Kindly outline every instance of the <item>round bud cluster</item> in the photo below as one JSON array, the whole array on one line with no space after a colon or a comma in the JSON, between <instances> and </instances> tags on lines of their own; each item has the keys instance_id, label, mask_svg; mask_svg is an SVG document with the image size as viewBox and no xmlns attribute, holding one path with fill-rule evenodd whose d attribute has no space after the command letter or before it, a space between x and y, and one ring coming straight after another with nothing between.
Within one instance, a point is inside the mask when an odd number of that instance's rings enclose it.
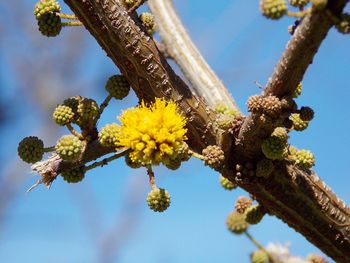
<instances>
[{"instance_id":1,"label":"round bud cluster","mask_svg":"<svg viewBox=\"0 0 350 263\"><path fill-rule=\"evenodd\" d=\"M229 129L229 133L235 136L235 137L238 136L240 130L242 126L244 119L245 118L241 115L237 115L232 121L231 123L231 127Z\"/></svg>"},{"instance_id":2,"label":"round bud cluster","mask_svg":"<svg viewBox=\"0 0 350 263\"><path fill-rule=\"evenodd\" d=\"M82 167L74 168L68 171L62 173L61 175L64 180L69 183L77 183L83 180L83 179L85 175L85 168L83 165Z\"/></svg>"},{"instance_id":3,"label":"round bud cluster","mask_svg":"<svg viewBox=\"0 0 350 263\"><path fill-rule=\"evenodd\" d=\"M42 34L43 35L49 37L53 37L58 36L62 28L61 19L56 13L46 13L42 15L41 15L39 19L38 20L38 24L39 30Z\"/></svg>"},{"instance_id":4,"label":"round bud cluster","mask_svg":"<svg viewBox=\"0 0 350 263\"><path fill-rule=\"evenodd\" d=\"M263 206L259 205L255 205L248 208L245 213L246 216L245 219L247 223L254 225L254 224L258 224L262 219L266 213L266 211Z\"/></svg>"},{"instance_id":5,"label":"round bud cluster","mask_svg":"<svg viewBox=\"0 0 350 263\"><path fill-rule=\"evenodd\" d=\"M178 158L173 159L169 158L167 160L163 161L163 162L168 169L173 170L178 170L176 169L180 168L181 164L181 159L176 159Z\"/></svg>"},{"instance_id":6,"label":"round bud cluster","mask_svg":"<svg viewBox=\"0 0 350 263\"><path fill-rule=\"evenodd\" d=\"M249 226L249 225L245 220L245 215L237 212L238 211L234 211L230 213L227 218L226 223L228 230L235 234L241 234L245 232Z\"/></svg>"},{"instance_id":7,"label":"round bud cluster","mask_svg":"<svg viewBox=\"0 0 350 263\"><path fill-rule=\"evenodd\" d=\"M36 19L40 19L41 16L45 14L50 12L53 13L59 13L61 10L59 3L55 0L39 0L41 1L37 2L34 8L34 14L36 18Z\"/></svg>"},{"instance_id":8,"label":"round bud cluster","mask_svg":"<svg viewBox=\"0 0 350 263\"><path fill-rule=\"evenodd\" d=\"M223 130L229 130L227 129L231 128L231 124L234 120L235 118L232 116L226 114L222 114L222 113L217 115L216 122L219 128Z\"/></svg>"},{"instance_id":9,"label":"round bud cluster","mask_svg":"<svg viewBox=\"0 0 350 263\"><path fill-rule=\"evenodd\" d=\"M337 30L341 33L345 34L349 34L350 32L350 14L346 13L345 13L341 15L340 20L335 26Z\"/></svg>"},{"instance_id":10,"label":"round bud cluster","mask_svg":"<svg viewBox=\"0 0 350 263\"><path fill-rule=\"evenodd\" d=\"M161 188L157 188L155 189L154 189L149 193L147 197L147 201L149 208L156 212L162 212L166 210L170 205L170 201L171 202L169 193L165 190Z\"/></svg>"},{"instance_id":11,"label":"round bud cluster","mask_svg":"<svg viewBox=\"0 0 350 263\"><path fill-rule=\"evenodd\" d=\"M163 160L163 164L169 169L173 170L177 170L181 165L181 163L189 160L190 159L189 150L189 146L187 145L188 144L184 142L177 148L176 153Z\"/></svg>"},{"instance_id":12,"label":"round bud cluster","mask_svg":"<svg viewBox=\"0 0 350 263\"><path fill-rule=\"evenodd\" d=\"M282 104L279 98L275 96L272 95L268 95L268 96L263 97L261 106L262 108L263 113L266 113L267 115L274 116L278 115L282 110Z\"/></svg>"},{"instance_id":13,"label":"round bud cluster","mask_svg":"<svg viewBox=\"0 0 350 263\"><path fill-rule=\"evenodd\" d=\"M61 105L57 106L53 114L53 118L56 123L63 126L67 124L71 123L74 118L74 114L75 115L73 111L69 106L64 105Z\"/></svg>"},{"instance_id":14,"label":"round bud cluster","mask_svg":"<svg viewBox=\"0 0 350 263\"><path fill-rule=\"evenodd\" d=\"M248 197L242 196L238 198L235 205L235 208L237 212L243 214L247 209L248 208L252 205L252 199Z\"/></svg>"},{"instance_id":15,"label":"round bud cluster","mask_svg":"<svg viewBox=\"0 0 350 263\"><path fill-rule=\"evenodd\" d=\"M55 147L57 154L64 160L71 162L77 161L80 157L83 151L84 147L84 143L76 137L72 135L65 135L60 138Z\"/></svg>"},{"instance_id":16,"label":"round bud cluster","mask_svg":"<svg viewBox=\"0 0 350 263\"><path fill-rule=\"evenodd\" d=\"M299 111L300 118L301 120L306 121L311 121L314 117L314 111L309 107L304 107L304 106L300 108L300 113Z\"/></svg>"},{"instance_id":17,"label":"round bud cluster","mask_svg":"<svg viewBox=\"0 0 350 263\"><path fill-rule=\"evenodd\" d=\"M98 134L98 139L100 143L104 146L108 147L112 147L116 145L116 136L118 133L120 129L120 127L118 124L114 123L110 124L108 124L103 127Z\"/></svg>"},{"instance_id":18,"label":"round bud cluster","mask_svg":"<svg viewBox=\"0 0 350 263\"><path fill-rule=\"evenodd\" d=\"M221 175L220 178L220 183L222 187L226 190L230 190L229 191L236 189L234 188L237 188L237 185Z\"/></svg>"},{"instance_id":19,"label":"round bud cluster","mask_svg":"<svg viewBox=\"0 0 350 263\"><path fill-rule=\"evenodd\" d=\"M325 8L328 2L328 0L310 0L312 4L312 8L316 10L321 10Z\"/></svg>"},{"instance_id":20,"label":"round bud cluster","mask_svg":"<svg viewBox=\"0 0 350 263\"><path fill-rule=\"evenodd\" d=\"M105 88L110 95L116 99L118 99L120 100L126 97L129 93L130 89L130 85L126 79L123 75L112 75L108 80L105 86Z\"/></svg>"},{"instance_id":21,"label":"round bud cluster","mask_svg":"<svg viewBox=\"0 0 350 263\"><path fill-rule=\"evenodd\" d=\"M82 98L79 96L75 96L77 97L73 97L66 99L63 101L63 105L67 106L71 108L73 112L77 112L78 107L79 103L79 100Z\"/></svg>"},{"instance_id":22,"label":"round bud cluster","mask_svg":"<svg viewBox=\"0 0 350 263\"><path fill-rule=\"evenodd\" d=\"M146 29L148 34L151 35L156 31L156 25L155 23L153 14L152 14L148 12L143 12L139 17L140 21L141 19L142 24L145 28Z\"/></svg>"},{"instance_id":23,"label":"round bud cluster","mask_svg":"<svg viewBox=\"0 0 350 263\"><path fill-rule=\"evenodd\" d=\"M273 160L280 160L284 159L287 155L288 151L287 150L287 146L288 146L287 142L276 137L269 137L263 141L262 146L261 144L262 151L266 157L267 158Z\"/></svg>"},{"instance_id":24,"label":"round bud cluster","mask_svg":"<svg viewBox=\"0 0 350 263\"><path fill-rule=\"evenodd\" d=\"M261 177L262 177L266 178L270 176L274 169L274 165L272 161L268 159L262 159L257 163L256 170L256 176Z\"/></svg>"},{"instance_id":25,"label":"round bud cluster","mask_svg":"<svg viewBox=\"0 0 350 263\"><path fill-rule=\"evenodd\" d=\"M271 135L272 137L276 137L280 139L280 140L287 141L289 137L287 131L284 127L278 127L276 128L275 128Z\"/></svg>"},{"instance_id":26,"label":"round bud cluster","mask_svg":"<svg viewBox=\"0 0 350 263\"><path fill-rule=\"evenodd\" d=\"M258 250L254 252L251 255L251 263L267 263L269 262L269 258L268 255L265 251L261 250Z\"/></svg>"},{"instance_id":27,"label":"round bud cluster","mask_svg":"<svg viewBox=\"0 0 350 263\"><path fill-rule=\"evenodd\" d=\"M303 7L311 1L308 0L289 0L290 5L291 5L295 7Z\"/></svg>"},{"instance_id":28,"label":"round bud cluster","mask_svg":"<svg viewBox=\"0 0 350 263\"><path fill-rule=\"evenodd\" d=\"M207 165L211 167L216 170L220 169L222 167L224 159L225 159L224 154L224 153L220 147L216 145L211 145L202 150L202 154L204 157L204 161L206 166Z\"/></svg>"},{"instance_id":29,"label":"round bud cluster","mask_svg":"<svg viewBox=\"0 0 350 263\"><path fill-rule=\"evenodd\" d=\"M248 111L254 113L260 112L262 107L262 96L258 95L253 95L248 98L247 105Z\"/></svg>"},{"instance_id":30,"label":"round bud cluster","mask_svg":"<svg viewBox=\"0 0 350 263\"><path fill-rule=\"evenodd\" d=\"M294 91L292 95L293 98L297 98L301 95L302 91L302 83L299 83L295 90Z\"/></svg>"},{"instance_id":31,"label":"round bud cluster","mask_svg":"<svg viewBox=\"0 0 350 263\"><path fill-rule=\"evenodd\" d=\"M42 159L44 152L44 145L42 140L37 137L33 136L28 136L30 137L26 137L20 141L20 142L17 149L19 157L25 162L30 163L34 163L39 161Z\"/></svg>"},{"instance_id":32,"label":"round bud cluster","mask_svg":"<svg viewBox=\"0 0 350 263\"><path fill-rule=\"evenodd\" d=\"M131 156L127 155L125 157L125 161L126 163L130 168L137 169L143 166L142 165L142 164L138 162L133 162L130 157Z\"/></svg>"},{"instance_id":33,"label":"round bud cluster","mask_svg":"<svg viewBox=\"0 0 350 263\"><path fill-rule=\"evenodd\" d=\"M84 124L89 123L98 115L99 111L99 108L95 100L86 98L84 98L80 100L77 108L78 117L77 122L80 125L86 125Z\"/></svg>"},{"instance_id":34,"label":"round bud cluster","mask_svg":"<svg viewBox=\"0 0 350 263\"><path fill-rule=\"evenodd\" d=\"M268 18L271 19L278 19L285 15L287 12L287 5L285 0L260 0L260 9L263 15Z\"/></svg>"},{"instance_id":35,"label":"round bud cluster","mask_svg":"<svg viewBox=\"0 0 350 263\"><path fill-rule=\"evenodd\" d=\"M312 263L327 263L327 262L324 257L321 256L316 254L310 254L307 258L307 262Z\"/></svg>"},{"instance_id":36,"label":"round bud cluster","mask_svg":"<svg viewBox=\"0 0 350 263\"><path fill-rule=\"evenodd\" d=\"M293 113L292 115L291 113L290 119L293 123L293 129L297 131L301 131L305 130L308 126L309 125L309 121L306 121L302 120L299 113Z\"/></svg>"},{"instance_id":37,"label":"round bud cluster","mask_svg":"<svg viewBox=\"0 0 350 263\"><path fill-rule=\"evenodd\" d=\"M293 149L291 146L290 153L291 153L290 158L295 161L295 162L298 166L302 168L309 169L314 166L315 162L315 158L311 151L305 150L291 150Z\"/></svg>"}]
</instances>

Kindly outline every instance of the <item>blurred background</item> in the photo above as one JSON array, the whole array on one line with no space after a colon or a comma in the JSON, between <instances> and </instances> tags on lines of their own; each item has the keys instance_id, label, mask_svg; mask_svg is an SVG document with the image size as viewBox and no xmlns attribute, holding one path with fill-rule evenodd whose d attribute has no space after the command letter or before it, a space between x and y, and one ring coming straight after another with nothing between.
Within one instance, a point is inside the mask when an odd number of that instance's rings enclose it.
<instances>
[{"instance_id":1,"label":"blurred background","mask_svg":"<svg viewBox=\"0 0 350 263\"><path fill-rule=\"evenodd\" d=\"M89 33L83 28L65 28L57 38L46 38L39 33L33 13L34 1L9 0L0 2L0 180L0 262L170 262L249 262L249 254L256 249L244 236L235 236L226 230L225 222L227 214L232 210L237 197L246 194L241 190L227 192L220 187L218 174L204 166L198 160L191 160L174 172L158 166L156 173L158 186L168 189L172 197L172 204L165 213L154 213L148 209L145 199L149 190L145 169L132 170L125 165L123 160L116 161L107 166L90 171L81 184L67 184L59 177L53 184L50 190L41 185L30 193L26 193L27 189L39 179L38 175L30 173L30 166L20 161L17 156L17 143L25 136L34 135L43 139L46 146L52 146L67 130L54 124L51 118L54 107L68 97L78 95L93 98L101 103L106 95L104 84L110 75L118 73L117 69ZM290 36L287 29L294 21L288 17L276 22L263 18L259 11L258 1L219 0L215 1L183 0L174 0L175 5L196 45L233 94L242 110L246 113L245 102L249 96L260 92L254 81L265 85ZM332 29L303 80L304 92L298 100L299 105L307 105L314 108L316 115L309 128L303 134L292 132L292 143L299 148L311 149L315 153L317 160L315 169L336 193L349 204L350 200L349 183L349 131L350 67L350 37L342 35ZM274 217L266 217L260 225L251 227L250 232L264 247L269 243L289 244L290 251L295 255L304 257L312 252L321 253L299 234ZM121 110L136 104L137 99L132 92L125 100L111 103L100 120L99 127L115 121ZM70 12L60 0L64 12Z\"/></svg>"}]
</instances>

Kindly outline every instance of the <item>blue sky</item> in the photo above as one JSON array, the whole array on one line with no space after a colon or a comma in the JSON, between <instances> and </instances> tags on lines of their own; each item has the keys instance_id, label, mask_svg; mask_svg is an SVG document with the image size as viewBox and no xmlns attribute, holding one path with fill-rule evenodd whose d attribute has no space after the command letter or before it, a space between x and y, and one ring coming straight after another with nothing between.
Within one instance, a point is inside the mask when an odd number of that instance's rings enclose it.
<instances>
[{"instance_id":1,"label":"blue sky","mask_svg":"<svg viewBox=\"0 0 350 263\"><path fill-rule=\"evenodd\" d=\"M108 166L90 171L82 183L75 185L68 185L59 178L50 190L40 187L26 195L26 189L38 179L37 175L29 173L29 165L21 169L25 180L19 186L6 214L0 230L0 258L2 262L102 262L111 250L113 255L111 262L165 262L249 262L249 253L255 249L244 236L233 236L226 230L225 223L226 216L233 208L234 202L238 196L245 194L242 190L228 192L221 189L218 182L218 174L202 165L199 160L190 160L175 172L167 170L162 167L156 168L157 183L168 190L172 197L171 207L163 214L154 213L148 209L145 200L149 187L144 169L132 170L125 166L123 160L117 160ZM258 1L220 0L216 1L174 0L175 5L196 45L232 93L242 110L246 113L245 102L249 96L260 92L254 81L265 84L290 37L286 29L294 20L286 18L276 22L263 18L259 12ZM295 146L313 150L317 159L315 169L323 180L346 202L350 202L348 166L350 141L348 135L349 125L348 116L350 55L348 51L350 37L340 34L332 28L303 80L304 91L297 104L311 106L317 115L304 133L291 132L291 141ZM14 33L0 34L0 73L1 99L9 109L9 118L0 127L3 145L0 151L0 158L5 164L1 170L1 179L19 175L10 174L9 164L15 162L18 140L29 135L40 135L50 137L39 127L47 124L50 113L43 113L41 107L35 105L35 96L31 97L30 91L36 83L28 82L28 93L22 94L18 82L18 71L9 65L9 59L17 52L21 59L23 50L40 41L48 41L46 46L34 54L26 54L44 60L52 52L60 53L64 46L60 41L67 38L70 30L86 37L81 48L85 52L76 69L75 82L63 87L64 95L74 96L74 86L86 86L81 95L91 97L101 102L106 94L102 87L109 75L117 73L115 67L90 35L82 28L65 29L58 38L47 40L38 34L31 9L36 1L26 1L29 19L25 26L34 32L30 43L24 42ZM296 255L304 256L319 251L300 235L276 218L266 217L260 225L251 227L250 231L264 246L269 242L291 243L291 251ZM134 105L138 100L132 93L122 103L112 102L100 121L99 126L113 122L122 109ZM48 85L44 96L52 95L51 109L65 98ZM0 3L0 14L9 19L10 23L2 23L0 29L14 25L10 22L14 19L4 3ZM68 131L57 127L55 139L50 139L49 144ZM107 236L115 237L111 242L103 243ZM54 63L46 66L59 70L58 65ZM60 83L50 79L47 83ZM70 55L73 62L75 53ZM14 17L17 10L12 10ZM38 70L39 75L44 69Z\"/></svg>"}]
</instances>

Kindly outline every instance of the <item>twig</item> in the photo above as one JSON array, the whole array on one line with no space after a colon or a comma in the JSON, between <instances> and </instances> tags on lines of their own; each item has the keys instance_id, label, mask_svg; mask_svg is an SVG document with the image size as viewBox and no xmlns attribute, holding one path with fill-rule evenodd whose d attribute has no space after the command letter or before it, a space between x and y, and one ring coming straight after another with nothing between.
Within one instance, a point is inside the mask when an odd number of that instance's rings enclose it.
<instances>
[{"instance_id":1,"label":"twig","mask_svg":"<svg viewBox=\"0 0 350 263\"><path fill-rule=\"evenodd\" d=\"M69 123L67 124L66 125L67 129L75 136L80 139L84 139L83 138L82 134L81 134L73 128L73 126Z\"/></svg>"},{"instance_id":2,"label":"twig","mask_svg":"<svg viewBox=\"0 0 350 263\"><path fill-rule=\"evenodd\" d=\"M100 161L95 162L92 164L88 166L86 166L84 170L87 171L88 171L97 167L106 165L110 162L124 156L130 152L130 150L126 150L122 152L111 156Z\"/></svg>"},{"instance_id":3,"label":"twig","mask_svg":"<svg viewBox=\"0 0 350 263\"><path fill-rule=\"evenodd\" d=\"M149 177L149 182L152 189L153 190L157 188L155 180L155 176L151 166L148 166L147 169L147 173Z\"/></svg>"},{"instance_id":4,"label":"twig","mask_svg":"<svg viewBox=\"0 0 350 263\"><path fill-rule=\"evenodd\" d=\"M246 230L244 233L249 240L260 250L264 251L268 256L269 259L271 263L276 263L273 258L271 254L254 238L250 233Z\"/></svg>"},{"instance_id":5,"label":"twig","mask_svg":"<svg viewBox=\"0 0 350 263\"><path fill-rule=\"evenodd\" d=\"M56 15L64 19L77 20L79 19L74 15L72 14L73 15L61 13L56 13Z\"/></svg>"}]
</instances>

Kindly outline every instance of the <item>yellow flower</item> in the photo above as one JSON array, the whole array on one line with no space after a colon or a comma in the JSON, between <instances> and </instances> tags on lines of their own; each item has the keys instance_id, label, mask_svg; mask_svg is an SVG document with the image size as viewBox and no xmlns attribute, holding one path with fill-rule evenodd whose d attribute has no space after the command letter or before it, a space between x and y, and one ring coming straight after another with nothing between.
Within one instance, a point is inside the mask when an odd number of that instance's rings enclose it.
<instances>
[{"instance_id":1,"label":"yellow flower","mask_svg":"<svg viewBox=\"0 0 350 263\"><path fill-rule=\"evenodd\" d=\"M167 102L165 99L157 98L154 103L147 105L143 102L137 107L128 109L122 113L119 119L121 123L120 131L117 135L117 139L116 146L131 149L129 156L132 161L141 164L145 166L150 165L157 165L176 156L179 152L183 150L184 141L187 140L186 134L187 130L185 127L186 123L186 118L179 113L176 103L172 101Z\"/></svg>"}]
</instances>

